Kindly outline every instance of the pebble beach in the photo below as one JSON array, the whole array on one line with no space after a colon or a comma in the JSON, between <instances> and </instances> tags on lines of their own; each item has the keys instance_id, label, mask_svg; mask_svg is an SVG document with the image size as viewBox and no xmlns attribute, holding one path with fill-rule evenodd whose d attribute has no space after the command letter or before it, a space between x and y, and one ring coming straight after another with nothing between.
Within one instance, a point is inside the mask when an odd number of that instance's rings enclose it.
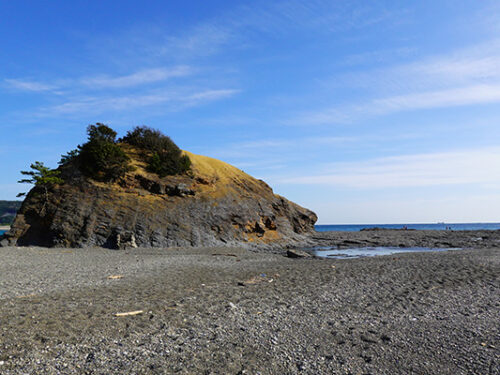
<instances>
[{"instance_id":1,"label":"pebble beach","mask_svg":"<svg viewBox=\"0 0 500 375\"><path fill-rule=\"evenodd\" d=\"M238 248L211 248L137 249L121 251L100 249L0 248L0 323L0 374L60 373L65 374L413 374L500 374L500 247L479 246L459 251L402 254L358 259L289 259L282 253L255 252ZM408 234L391 232L361 233L357 236L399 237L403 241ZM341 234L322 235L322 239L337 237Z\"/></svg>"}]
</instances>

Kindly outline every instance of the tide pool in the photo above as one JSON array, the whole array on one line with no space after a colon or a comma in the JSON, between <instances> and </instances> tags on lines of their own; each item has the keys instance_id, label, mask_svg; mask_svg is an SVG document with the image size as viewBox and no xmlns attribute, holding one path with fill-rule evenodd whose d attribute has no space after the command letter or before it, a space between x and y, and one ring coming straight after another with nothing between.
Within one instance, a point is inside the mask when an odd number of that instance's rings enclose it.
<instances>
[{"instance_id":1,"label":"tide pool","mask_svg":"<svg viewBox=\"0 0 500 375\"><path fill-rule=\"evenodd\" d=\"M310 250L314 255L321 257L343 259L367 257L375 256L390 255L400 253L423 252L435 252L455 250L461 250L461 248L437 248L415 247L402 248L396 247L367 247L359 248L339 249L328 247L318 247Z\"/></svg>"}]
</instances>

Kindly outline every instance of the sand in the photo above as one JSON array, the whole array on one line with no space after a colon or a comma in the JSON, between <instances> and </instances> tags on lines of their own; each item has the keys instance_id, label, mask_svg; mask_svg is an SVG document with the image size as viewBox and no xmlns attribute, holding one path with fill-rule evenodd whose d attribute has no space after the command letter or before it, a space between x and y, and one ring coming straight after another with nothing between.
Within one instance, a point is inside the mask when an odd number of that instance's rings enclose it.
<instances>
[{"instance_id":1,"label":"sand","mask_svg":"<svg viewBox=\"0 0 500 375\"><path fill-rule=\"evenodd\" d=\"M0 374L58 373L71 374L455 374L500 374L500 368L500 248L479 247L462 251L405 254L361 259L290 259L281 254L258 253L235 248L191 249L138 249L124 251L85 249L0 248ZM403 242L409 234L377 234L377 236L398 238ZM338 241L360 237L347 234ZM127 312L137 313L129 316L115 316Z\"/></svg>"}]
</instances>

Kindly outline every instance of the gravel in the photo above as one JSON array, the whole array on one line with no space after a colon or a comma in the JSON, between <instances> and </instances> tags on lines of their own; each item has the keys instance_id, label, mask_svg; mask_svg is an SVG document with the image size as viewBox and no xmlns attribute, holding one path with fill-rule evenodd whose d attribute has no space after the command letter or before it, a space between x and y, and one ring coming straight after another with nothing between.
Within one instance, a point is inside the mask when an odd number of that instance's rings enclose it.
<instances>
[{"instance_id":1,"label":"gravel","mask_svg":"<svg viewBox=\"0 0 500 375\"><path fill-rule=\"evenodd\" d=\"M257 253L235 248L187 249L140 249L121 251L97 249L0 248L0 374L62 373L67 374L436 374L500 374L500 248L489 248L433 253L419 253L357 259L291 259L279 254ZM134 316L116 317L117 313L143 311Z\"/></svg>"}]
</instances>

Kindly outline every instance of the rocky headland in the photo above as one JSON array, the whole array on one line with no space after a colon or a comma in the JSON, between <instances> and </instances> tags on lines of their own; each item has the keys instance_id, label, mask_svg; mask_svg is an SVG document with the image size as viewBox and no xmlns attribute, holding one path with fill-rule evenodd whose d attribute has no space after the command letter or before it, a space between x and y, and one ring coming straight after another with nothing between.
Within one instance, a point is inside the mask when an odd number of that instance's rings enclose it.
<instances>
[{"instance_id":1,"label":"rocky headland","mask_svg":"<svg viewBox=\"0 0 500 375\"><path fill-rule=\"evenodd\" d=\"M190 159L190 168L184 173L160 176L149 169L143 151L125 142L115 142L129 160L127 170L118 178L105 182L86 176L76 163L69 162L60 166L58 170L63 183L35 186L28 194L9 232L4 234L1 245L6 246L85 247L95 246L120 249L133 247L220 246L237 245L268 248L302 245L309 243L317 218L314 213L278 195L265 183L222 161L188 152L181 152Z\"/></svg>"}]
</instances>

